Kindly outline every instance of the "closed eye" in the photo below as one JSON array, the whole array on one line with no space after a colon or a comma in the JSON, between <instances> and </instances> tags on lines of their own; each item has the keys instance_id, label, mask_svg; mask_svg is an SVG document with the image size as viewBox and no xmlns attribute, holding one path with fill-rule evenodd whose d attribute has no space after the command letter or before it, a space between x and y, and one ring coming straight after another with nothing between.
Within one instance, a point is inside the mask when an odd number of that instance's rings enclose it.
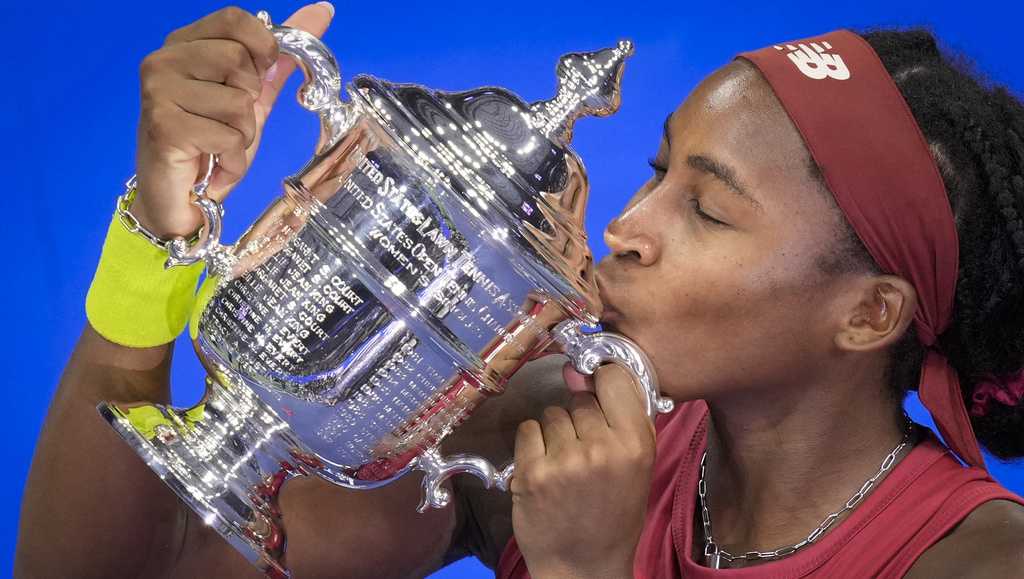
<instances>
[{"instance_id":1,"label":"closed eye","mask_svg":"<svg viewBox=\"0 0 1024 579\"><path fill-rule=\"evenodd\" d=\"M729 224L719 220L704 212L701 207L699 199L694 197L690 201L694 208L695 212L701 219L714 225L723 226L728 226Z\"/></svg>"},{"instance_id":2,"label":"closed eye","mask_svg":"<svg viewBox=\"0 0 1024 579\"><path fill-rule=\"evenodd\" d=\"M694 208L695 212L699 218L713 225L722 226L728 226L729 224L719 220L706 213L702 209L698 198L694 197L690 201ZM667 172L669 168L659 164L654 158L650 158L646 161L655 174L655 178L660 180Z\"/></svg>"}]
</instances>

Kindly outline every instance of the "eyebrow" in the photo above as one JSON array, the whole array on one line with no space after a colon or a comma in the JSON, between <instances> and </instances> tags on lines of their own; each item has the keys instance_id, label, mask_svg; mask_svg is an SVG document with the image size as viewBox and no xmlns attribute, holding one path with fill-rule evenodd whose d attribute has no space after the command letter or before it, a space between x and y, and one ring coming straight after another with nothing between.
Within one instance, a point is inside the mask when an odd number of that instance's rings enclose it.
<instances>
[{"instance_id":1,"label":"eyebrow","mask_svg":"<svg viewBox=\"0 0 1024 579\"><path fill-rule=\"evenodd\" d=\"M747 191L740 182L734 171L731 167L704 155L697 154L687 156L687 164L694 169L712 175L753 206L758 210L763 209L760 203L751 195Z\"/></svg>"},{"instance_id":2,"label":"eyebrow","mask_svg":"<svg viewBox=\"0 0 1024 579\"><path fill-rule=\"evenodd\" d=\"M671 142L669 126L672 116L671 112L665 119L663 125L663 138L671 148Z\"/></svg>"}]
</instances>

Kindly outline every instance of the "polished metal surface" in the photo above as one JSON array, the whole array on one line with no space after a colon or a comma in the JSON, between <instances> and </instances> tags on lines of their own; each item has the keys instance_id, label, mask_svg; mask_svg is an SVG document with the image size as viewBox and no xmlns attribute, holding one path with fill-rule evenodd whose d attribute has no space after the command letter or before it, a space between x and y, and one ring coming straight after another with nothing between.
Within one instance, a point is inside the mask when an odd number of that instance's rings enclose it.
<instances>
[{"instance_id":1,"label":"polished metal surface","mask_svg":"<svg viewBox=\"0 0 1024 579\"><path fill-rule=\"evenodd\" d=\"M193 244L180 237L174 238L167 243L168 258L165 267L183 266L205 261L209 272L215 275L221 275L230 270L235 260L231 253L219 244L222 228L223 207L206 195L217 161L217 155L208 155L206 166L203 176L191 189L192 203L199 209L203 220L203 224Z\"/></svg>"},{"instance_id":2,"label":"polished metal surface","mask_svg":"<svg viewBox=\"0 0 1024 579\"><path fill-rule=\"evenodd\" d=\"M332 52L316 37L301 30L275 26L271 22L269 14L265 11L259 11L257 17L269 29L274 33L280 52L294 57L298 66L303 72L305 79L297 94L298 103L305 108L319 115L321 123L321 136L316 149L318 153L332 145L350 128L356 114L351 107L340 99L341 79L340 69Z\"/></svg>"},{"instance_id":3,"label":"polished metal surface","mask_svg":"<svg viewBox=\"0 0 1024 579\"><path fill-rule=\"evenodd\" d=\"M671 402L658 396L657 381L644 354L629 339L603 332L586 333L602 312L583 224L588 185L582 163L568 147L575 121L586 114L607 115L617 109L623 63L633 50L628 41L598 52L569 54L559 61L556 98L529 105L505 89L492 87L452 93L358 75L346 88L348 102L340 100L340 78L335 58L318 39L302 31L275 26L261 13L284 53L294 56L307 76L298 101L320 116L321 134L312 160L284 182L284 192L233 246L218 245L221 208L200 192L207 234L176 259L206 259L210 275L199 296L193 334L196 350L211 378L203 403L187 410L155 405L101 405L101 412L162 478L195 510L253 562L272 576L288 574L280 562L286 533L275 501L278 488L291 476L314 475L347 488L373 488L414 470L425 472L422 508L445 506L450 498L442 483L457 473L475 474L488 486L506 490L515 465L497 468L481 456L441 456L437 445L489 397L502 394L510 377L530 359L554 349L565 352L581 372L592 373L601 363L618 363L631 372L645 393L649 415L670 410Z\"/></svg>"},{"instance_id":4,"label":"polished metal surface","mask_svg":"<svg viewBox=\"0 0 1024 579\"><path fill-rule=\"evenodd\" d=\"M562 346L563 351L578 372L589 375L596 371L598 367L606 363L616 363L629 370L645 395L645 410L653 421L657 413L667 413L672 411L674 406L670 399L660 397L656 376L651 371L652 365L646 355L632 340L617 334L606 332L587 334L583 333L581 321L571 318L561 323L553 329L552 333L556 342Z\"/></svg>"}]
</instances>

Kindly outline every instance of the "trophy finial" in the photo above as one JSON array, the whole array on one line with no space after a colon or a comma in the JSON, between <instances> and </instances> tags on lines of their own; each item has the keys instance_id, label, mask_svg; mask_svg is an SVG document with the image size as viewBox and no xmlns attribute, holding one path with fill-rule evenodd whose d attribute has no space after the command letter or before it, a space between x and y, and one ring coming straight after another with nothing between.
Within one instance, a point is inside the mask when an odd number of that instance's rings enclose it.
<instances>
[{"instance_id":1,"label":"trophy finial","mask_svg":"<svg viewBox=\"0 0 1024 579\"><path fill-rule=\"evenodd\" d=\"M634 44L628 40L620 40L616 47L585 53L568 53L561 58L556 70L558 81L557 95L552 99L531 104L531 119L535 127L553 141L568 144L572 137L573 125L578 118L588 115L606 116L616 112L621 100L621 89L620 84L625 59L634 53Z\"/></svg>"}]
</instances>

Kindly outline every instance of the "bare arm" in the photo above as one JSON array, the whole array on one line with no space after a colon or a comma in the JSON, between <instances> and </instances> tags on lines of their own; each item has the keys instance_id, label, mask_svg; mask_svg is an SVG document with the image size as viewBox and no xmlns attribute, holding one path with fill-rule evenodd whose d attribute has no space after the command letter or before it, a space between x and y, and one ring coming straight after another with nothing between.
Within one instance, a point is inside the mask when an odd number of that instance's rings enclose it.
<instances>
[{"instance_id":1,"label":"bare arm","mask_svg":"<svg viewBox=\"0 0 1024 579\"><path fill-rule=\"evenodd\" d=\"M258 577L262 576L211 529L203 525L124 443L95 411L100 400L168 402L171 346L136 350L109 343L87 326L65 370L40 437L25 493L16 554L15 576L27 579L38 577ZM281 502L289 535L288 565L301 577L420 577L460 557L474 555L493 568L512 533L510 496L503 492L487 490L471 475L455 478L455 506L418 515L414 510L420 495L420 476L412 475L373 491L349 491L311 477L292 480L283 487ZM569 398L559 371L564 360L555 356L526 365L513 379L505 394L487 402L445 442L448 452L476 452L500 465L512 458L516 426L525 419L539 416L547 405L563 405Z\"/></svg>"},{"instance_id":2,"label":"bare arm","mask_svg":"<svg viewBox=\"0 0 1024 579\"><path fill-rule=\"evenodd\" d=\"M202 524L123 442L97 413L96 404L103 400L168 402L168 372L172 348L132 349L111 344L87 326L66 368L39 439L25 493L16 552L15 576L27 579L38 577L259 577L263 576L208 527ZM455 508L418 515L419 477L411 476L375 491L348 491L316 479L296 479L283 486L281 501L289 535L288 565L301 577L418 577L440 567L455 528Z\"/></svg>"},{"instance_id":3,"label":"bare arm","mask_svg":"<svg viewBox=\"0 0 1024 579\"><path fill-rule=\"evenodd\" d=\"M1008 501L995 500L983 504L977 508L946 536L921 555L905 576L909 579L926 578L953 578L1024 577L1024 507Z\"/></svg>"},{"instance_id":4,"label":"bare arm","mask_svg":"<svg viewBox=\"0 0 1024 579\"><path fill-rule=\"evenodd\" d=\"M24 494L16 552L15 575L24 578L69 576L92 577L108 576L111 569L121 569L127 577L169 567L181 548L184 515L175 498L96 412L96 404L103 400L168 402L168 373L172 349L170 345L147 349L124 348L108 342L88 326L83 332L62 377L39 439Z\"/></svg>"}]
</instances>

